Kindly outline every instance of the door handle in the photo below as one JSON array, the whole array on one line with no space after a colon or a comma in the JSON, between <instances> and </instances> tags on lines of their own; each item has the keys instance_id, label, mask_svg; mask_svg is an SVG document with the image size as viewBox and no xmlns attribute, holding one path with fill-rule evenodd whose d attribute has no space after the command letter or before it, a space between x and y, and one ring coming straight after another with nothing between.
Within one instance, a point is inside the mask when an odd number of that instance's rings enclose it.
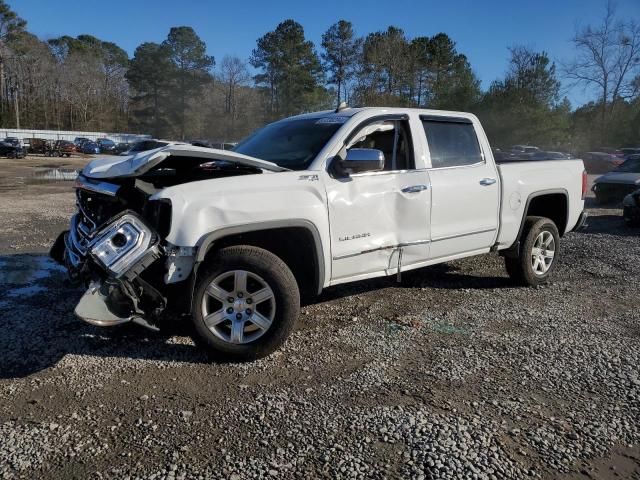
<instances>
[{"instance_id":1,"label":"door handle","mask_svg":"<svg viewBox=\"0 0 640 480\"><path fill-rule=\"evenodd\" d=\"M428 185L411 185L413 186L408 186L404 187L401 191L404 193L417 193L428 189Z\"/></svg>"},{"instance_id":2,"label":"door handle","mask_svg":"<svg viewBox=\"0 0 640 480\"><path fill-rule=\"evenodd\" d=\"M496 179L492 178L484 178L478 183L483 186L487 186L492 185L496 183Z\"/></svg>"}]
</instances>

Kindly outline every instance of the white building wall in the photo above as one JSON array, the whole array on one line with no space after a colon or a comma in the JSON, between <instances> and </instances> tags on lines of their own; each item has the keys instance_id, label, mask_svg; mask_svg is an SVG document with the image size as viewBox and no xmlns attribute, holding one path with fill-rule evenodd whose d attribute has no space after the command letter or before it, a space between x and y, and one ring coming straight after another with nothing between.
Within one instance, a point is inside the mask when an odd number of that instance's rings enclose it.
<instances>
[{"instance_id":1,"label":"white building wall","mask_svg":"<svg viewBox=\"0 0 640 480\"><path fill-rule=\"evenodd\" d=\"M151 135L120 133L90 132L74 131L40 130L22 129L0 129L0 141L6 137L16 137L22 140L29 138L40 138L48 140L67 140L72 141L77 137L83 137L95 140L99 138L108 138L117 143L129 143L146 138L151 138Z\"/></svg>"}]
</instances>

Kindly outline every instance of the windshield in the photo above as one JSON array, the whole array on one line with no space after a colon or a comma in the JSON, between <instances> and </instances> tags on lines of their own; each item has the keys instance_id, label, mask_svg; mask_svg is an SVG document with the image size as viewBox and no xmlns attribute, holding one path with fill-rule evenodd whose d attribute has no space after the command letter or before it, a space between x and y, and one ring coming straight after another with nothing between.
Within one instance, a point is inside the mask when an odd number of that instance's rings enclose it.
<instances>
[{"instance_id":1,"label":"windshield","mask_svg":"<svg viewBox=\"0 0 640 480\"><path fill-rule=\"evenodd\" d=\"M233 150L239 153L274 163L282 167L295 170L303 170L307 168L321 150L340 127L343 123L323 122L321 118L290 120L270 124L259 130L238 144Z\"/></svg>"},{"instance_id":2,"label":"windshield","mask_svg":"<svg viewBox=\"0 0 640 480\"><path fill-rule=\"evenodd\" d=\"M640 158L635 159L630 159L626 161L615 170L618 172L625 172L640 173Z\"/></svg>"}]
</instances>

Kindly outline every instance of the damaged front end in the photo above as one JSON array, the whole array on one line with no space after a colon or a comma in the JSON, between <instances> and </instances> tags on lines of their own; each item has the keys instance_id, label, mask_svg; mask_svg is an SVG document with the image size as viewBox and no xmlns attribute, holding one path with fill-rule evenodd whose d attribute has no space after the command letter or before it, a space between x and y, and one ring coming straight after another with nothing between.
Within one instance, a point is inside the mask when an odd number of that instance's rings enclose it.
<instances>
[{"instance_id":1,"label":"damaged front end","mask_svg":"<svg viewBox=\"0 0 640 480\"><path fill-rule=\"evenodd\" d=\"M164 255L164 249L161 245L161 238L157 231L160 225L152 226L138 212L126 208L127 204L117 193L124 186L105 182L96 182L80 176L76 185L76 192L78 211L72 218L69 231L61 233L51 249L51 256L66 267L72 282L89 286L75 309L76 315L93 325L110 326L132 321L149 326L156 321L167 306L167 298L142 275ZM145 205L145 213L150 211L148 201ZM156 271L151 278L159 277ZM157 219L158 215L146 215Z\"/></svg>"},{"instance_id":2,"label":"damaged front end","mask_svg":"<svg viewBox=\"0 0 640 480\"><path fill-rule=\"evenodd\" d=\"M51 251L52 257L66 266L72 281L87 284L88 288L76 307L75 312L82 319L92 324L102 326L110 326L131 321L146 324L149 319L157 318L166 307L166 298L140 275L162 256L158 236L134 211L124 211L106 223L103 228L87 229L87 218L80 211L73 217L70 230L61 234Z\"/></svg>"},{"instance_id":3,"label":"damaged front end","mask_svg":"<svg viewBox=\"0 0 640 480\"><path fill-rule=\"evenodd\" d=\"M180 184L244 175L262 174L265 170L278 171L287 170L273 164L231 152L181 145L153 150L129 157L97 159L87 165L76 181L77 212L71 220L70 230L61 234L51 249L51 256L67 268L71 281L89 287L75 309L75 313L84 320L95 325L108 326L131 321L150 327L156 326L162 313L169 310L179 315L190 312L194 276L195 246L176 246L166 241L172 222L172 204L169 200L156 195L165 189Z\"/></svg>"}]
</instances>

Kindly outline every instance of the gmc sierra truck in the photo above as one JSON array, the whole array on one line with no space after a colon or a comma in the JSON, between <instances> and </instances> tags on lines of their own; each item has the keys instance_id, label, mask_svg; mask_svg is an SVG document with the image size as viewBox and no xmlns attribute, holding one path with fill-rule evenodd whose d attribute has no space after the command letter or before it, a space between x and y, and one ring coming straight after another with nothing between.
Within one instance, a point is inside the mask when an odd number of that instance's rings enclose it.
<instances>
[{"instance_id":1,"label":"gmc sierra truck","mask_svg":"<svg viewBox=\"0 0 640 480\"><path fill-rule=\"evenodd\" d=\"M171 145L130 156L94 160L83 169L76 182L77 208L69 231L61 233L50 254L67 267L71 279L84 283L87 287L74 312L88 323L105 326L134 322L153 327L182 318L192 321L194 341L216 356L238 361L262 357L280 347L294 327L302 300L319 294L325 287L375 277L393 275L434 264L497 251L504 257L508 274L519 284L536 286L548 280L557 262L561 236L584 225L586 177L582 160L526 161L497 165L482 126L472 113L394 108L345 108L290 117L263 127L229 151L184 145Z\"/></svg>"}]
</instances>

